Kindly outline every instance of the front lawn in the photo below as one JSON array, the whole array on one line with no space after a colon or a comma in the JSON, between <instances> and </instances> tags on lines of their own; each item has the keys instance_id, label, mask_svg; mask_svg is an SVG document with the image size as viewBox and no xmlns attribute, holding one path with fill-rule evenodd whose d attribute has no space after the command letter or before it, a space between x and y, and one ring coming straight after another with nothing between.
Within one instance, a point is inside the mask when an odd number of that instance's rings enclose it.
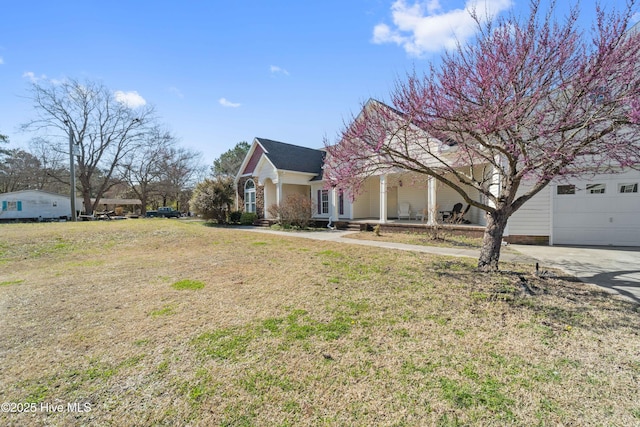
<instances>
[{"instance_id":1,"label":"front lawn","mask_svg":"<svg viewBox=\"0 0 640 427\"><path fill-rule=\"evenodd\" d=\"M479 274L473 269L477 261L271 235L224 228L205 227L202 223L142 219L112 222L0 225L0 374L2 403L0 425L108 425L279 426L296 425L408 426L427 425L640 425L640 312L637 306L578 282L538 278L523 270L531 267L504 264L502 274Z\"/></svg>"}]
</instances>

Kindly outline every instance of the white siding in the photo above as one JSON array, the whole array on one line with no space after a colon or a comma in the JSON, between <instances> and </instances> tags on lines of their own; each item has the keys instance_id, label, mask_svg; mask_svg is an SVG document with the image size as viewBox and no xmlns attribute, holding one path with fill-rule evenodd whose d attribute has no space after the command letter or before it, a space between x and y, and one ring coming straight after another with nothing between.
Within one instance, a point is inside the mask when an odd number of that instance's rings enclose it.
<instances>
[{"instance_id":1,"label":"white siding","mask_svg":"<svg viewBox=\"0 0 640 427\"><path fill-rule=\"evenodd\" d=\"M380 181L378 177L371 177L366 180L362 187L360 194L358 194L353 204L353 219L375 218L379 218Z\"/></svg>"},{"instance_id":2,"label":"white siding","mask_svg":"<svg viewBox=\"0 0 640 427\"><path fill-rule=\"evenodd\" d=\"M511 216L508 223L508 231L509 235L545 236L550 236L551 218L551 203L550 196L551 186L548 185L531 199L525 203L522 207ZM532 185L525 183L518 193L521 194L530 189Z\"/></svg>"},{"instance_id":3,"label":"white siding","mask_svg":"<svg viewBox=\"0 0 640 427\"><path fill-rule=\"evenodd\" d=\"M407 201L410 205L412 218L413 217L414 219L417 213L422 213L427 208L428 194L428 190L425 188L410 187L405 184L403 186L398 188L398 195L397 199L398 205ZM393 218L397 216L397 208L393 214Z\"/></svg>"},{"instance_id":4,"label":"white siding","mask_svg":"<svg viewBox=\"0 0 640 427\"><path fill-rule=\"evenodd\" d=\"M0 219L58 219L64 217L71 217L70 197L68 197L42 191L30 190L0 194ZM20 210L3 209L3 207L19 203Z\"/></svg>"}]
</instances>

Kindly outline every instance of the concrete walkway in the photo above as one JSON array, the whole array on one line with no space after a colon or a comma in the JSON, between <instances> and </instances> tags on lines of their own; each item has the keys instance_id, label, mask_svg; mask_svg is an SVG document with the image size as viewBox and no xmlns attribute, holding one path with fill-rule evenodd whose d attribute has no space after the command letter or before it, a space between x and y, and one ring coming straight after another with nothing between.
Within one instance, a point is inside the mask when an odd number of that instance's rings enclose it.
<instances>
[{"instance_id":1,"label":"concrete walkway","mask_svg":"<svg viewBox=\"0 0 640 427\"><path fill-rule=\"evenodd\" d=\"M501 253L501 260L526 263L530 263L533 269L536 262L540 263L541 270L552 268L558 269L587 283L595 284L636 303L640 303L640 248L582 247L511 245ZM347 234L358 233L351 231L317 231L313 232L297 231L279 231L258 227L241 227L246 231L317 240L338 242L346 244L369 246L451 256L479 258L479 249L446 248L344 238Z\"/></svg>"}]
</instances>

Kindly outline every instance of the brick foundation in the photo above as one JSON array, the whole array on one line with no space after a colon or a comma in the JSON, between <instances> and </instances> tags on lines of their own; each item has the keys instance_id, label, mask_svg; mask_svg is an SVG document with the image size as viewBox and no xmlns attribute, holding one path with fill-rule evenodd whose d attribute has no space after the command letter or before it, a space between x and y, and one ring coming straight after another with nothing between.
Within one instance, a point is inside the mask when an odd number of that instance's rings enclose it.
<instances>
[{"instance_id":1,"label":"brick foundation","mask_svg":"<svg viewBox=\"0 0 640 427\"><path fill-rule=\"evenodd\" d=\"M512 236L507 236L503 239L511 244L534 245L549 245L549 236L541 236L519 235L510 235Z\"/></svg>"}]
</instances>

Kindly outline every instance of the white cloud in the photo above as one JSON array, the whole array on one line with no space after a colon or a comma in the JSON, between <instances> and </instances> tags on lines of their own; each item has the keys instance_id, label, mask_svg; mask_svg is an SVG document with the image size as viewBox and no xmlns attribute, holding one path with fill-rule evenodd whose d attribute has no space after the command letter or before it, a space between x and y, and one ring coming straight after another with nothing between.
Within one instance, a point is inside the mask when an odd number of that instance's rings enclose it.
<instances>
[{"instance_id":1,"label":"white cloud","mask_svg":"<svg viewBox=\"0 0 640 427\"><path fill-rule=\"evenodd\" d=\"M35 83L41 80L43 80L47 78L46 75L43 74L39 76L36 76L34 72L32 72L28 71L23 73L22 77L25 78L29 79L32 83Z\"/></svg>"},{"instance_id":2,"label":"white cloud","mask_svg":"<svg viewBox=\"0 0 640 427\"><path fill-rule=\"evenodd\" d=\"M116 100L117 101L125 105L130 108L135 108L140 107L146 105L146 100L135 91L124 92L122 91L115 91L114 95Z\"/></svg>"},{"instance_id":3,"label":"white cloud","mask_svg":"<svg viewBox=\"0 0 640 427\"><path fill-rule=\"evenodd\" d=\"M0 57L0 65L4 64L4 61L2 57Z\"/></svg>"},{"instance_id":4,"label":"white cloud","mask_svg":"<svg viewBox=\"0 0 640 427\"><path fill-rule=\"evenodd\" d=\"M225 98L220 98L219 101L220 105L227 107L236 108L241 106L241 104L239 103L234 103L229 101Z\"/></svg>"},{"instance_id":5,"label":"white cloud","mask_svg":"<svg viewBox=\"0 0 640 427\"><path fill-rule=\"evenodd\" d=\"M513 0L466 0L464 8L443 11L439 0L430 0L422 3L418 1L409 5L406 0L396 0L391 7L393 23L393 28L386 24L379 24L374 27L372 41L377 44L388 43L394 43L403 47L407 53L413 56L421 56L427 53L437 52L443 49L450 49L455 48L457 42L463 42L471 37L476 31L476 24L470 15L470 11L475 11L480 19L485 21L510 8L513 4Z\"/></svg>"},{"instance_id":6,"label":"white cloud","mask_svg":"<svg viewBox=\"0 0 640 427\"><path fill-rule=\"evenodd\" d=\"M280 67L279 66L271 65L270 68L271 73L274 74L283 74L288 76L289 74L289 72L287 70Z\"/></svg>"},{"instance_id":7,"label":"white cloud","mask_svg":"<svg viewBox=\"0 0 640 427\"><path fill-rule=\"evenodd\" d=\"M184 97L183 93L177 88L175 87L171 87L170 86L169 91L175 95L179 98L184 98Z\"/></svg>"}]
</instances>

